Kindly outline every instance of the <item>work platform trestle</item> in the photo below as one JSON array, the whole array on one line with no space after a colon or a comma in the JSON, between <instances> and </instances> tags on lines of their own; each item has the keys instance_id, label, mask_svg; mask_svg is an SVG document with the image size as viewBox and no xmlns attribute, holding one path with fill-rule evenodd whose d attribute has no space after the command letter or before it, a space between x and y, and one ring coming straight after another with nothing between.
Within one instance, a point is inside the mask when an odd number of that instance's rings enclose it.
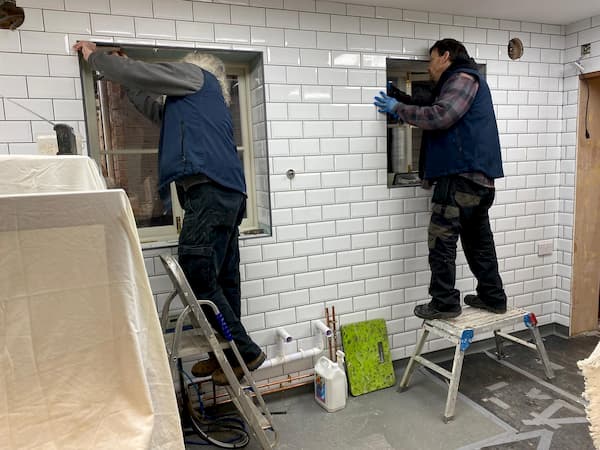
<instances>
[{"instance_id":1,"label":"work platform trestle","mask_svg":"<svg viewBox=\"0 0 600 450\"><path fill-rule=\"evenodd\" d=\"M463 308L462 314L456 318L443 320L439 319L427 320L423 322L421 335L418 340L413 354L410 359L398 387L401 392L407 388L417 363L429 368L449 380L449 386L444 415L444 422L449 422L453 418L465 351L469 348L476 333L494 332L498 359L504 358L503 340L507 340L527 347L538 352L548 379L554 378L553 370L537 325L537 320L534 313L519 309L509 309L503 314L497 314L468 306ZM421 356L422 349L430 332L454 343L455 347L454 359L451 372ZM500 331L504 327L515 325L522 320L531 333L533 338L533 343Z\"/></svg>"}]
</instances>

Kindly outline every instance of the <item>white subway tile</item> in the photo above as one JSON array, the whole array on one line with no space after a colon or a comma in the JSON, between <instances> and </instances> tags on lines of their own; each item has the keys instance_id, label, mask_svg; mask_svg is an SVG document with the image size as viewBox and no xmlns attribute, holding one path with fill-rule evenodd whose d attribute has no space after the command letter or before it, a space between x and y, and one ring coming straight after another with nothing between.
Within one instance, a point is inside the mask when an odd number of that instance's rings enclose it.
<instances>
[{"instance_id":1,"label":"white subway tile","mask_svg":"<svg viewBox=\"0 0 600 450\"><path fill-rule=\"evenodd\" d=\"M316 66L320 67L327 66L331 66L331 53L326 50L300 49L300 55L301 65L306 66Z\"/></svg>"},{"instance_id":2,"label":"white subway tile","mask_svg":"<svg viewBox=\"0 0 600 450\"><path fill-rule=\"evenodd\" d=\"M83 104L81 100L53 100L54 112L55 119L58 121L63 120L84 120L83 108Z\"/></svg>"},{"instance_id":3,"label":"white subway tile","mask_svg":"<svg viewBox=\"0 0 600 450\"><path fill-rule=\"evenodd\" d=\"M73 80L72 78L60 78L38 77L27 77L29 96L35 98L69 98L71 99L75 97L75 92Z\"/></svg>"},{"instance_id":4,"label":"white subway tile","mask_svg":"<svg viewBox=\"0 0 600 450\"><path fill-rule=\"evenodd\" d=\"M28 96L27 92L26 77L22 76L0 76L0 95L3 96L15 98L22 98Z\"/></svg>"},{"instance_id":5,"label":"white subway tile","mask_svg":"<svg viewBox=\"0 0 600 450\"><path fill-rule=\"evenodd\" d=\"M288 115L290 120L314 120L318 119L319 115L319 104L292 104L294 103L288 105ZM318 141L312 141L311 146L314 145L318 146ZM315 73L315 80L316 78L316 71ZM304 142L305 145L309 143Z\"/></svg>"},{"instance_id":6,"label":"white subway tile","mask_svg":"<svg viewBox=\"0 0 600 450\"><path fill-rule=\"evenodd\" d=\"M427 12L418 11L404 10L403 16L403 20L407 21L418 22L422 22L426 23L429 21L428 14Z\"/></svg>"},{"instance_id":7,"label":"white subway tile","mask_svg":"<svg viewBox=\"0 0 600 450\"><path fill-rule=\"evenodd\" d=\"M299 29L299 13L296 11L290 11L280 10L266 9L266 23L267 27L286 28Z\"/></svg>"},{"instance_id":8,"label":"white subway tile","mask_svg":"<svg viewBox=\"0 0 600 450\"><path fill-rule=\"evenodd\" d=\"M229 42L239 44L246 44L250 43L250 28L247 26L232 25L220 24L215 24L215 42Z\"/></svg>"},{"instance_id":9,"label":"white subway tile","mask_svg":"<svg viewBox=\"0 0 600 450\"><path fill-rule=\"evenodd\" d=\"M266 22L266 12L264 8L259 8L231 5L231 24L246 25L265 26Z\"/></svg>"},{"instance_id":10,"label":"white subway tile","mask_svg":"<svg viewBox=\"0 0 600 450\"><path fill-rule=\"evenodd\" d=\"M356 34L360 33L360 19L357 17L348 16L332 15L331 18L331 31L333 32L356 33Z\"/></svg>"},{"instance_id":11,"label":"white subway tile","mask_svg":"<svg viewBox=\"0 0 600 450\"><path fill-rule=\"evenodd\" d=\"M322 14L306 12L301 12L299 16L299 24L301 29L317 31L335 31L331 29L331 23L330 16L326 14Z\"/></svg>"},{"instance_id":12,"label":"white subway tile","mask_svg":"<svg viewBox=\"0 0 600 450\"><path fill-rule=\"evenodd\" d=\"M0 30L0 52L20 52L21 48L19 36L18 32L7 30Z\"/></svg>"},{"instance_id":13,"label":"white subway tile","mask_svg":"<svg viewBox=\"0 0 600 450\"><path fill-rule=\"evenodd\" d=\"M44 10L43 13L44 19L45 31L50 32L78 33L81 34L91 34L90 18L90 14L60 11Z\"/></svg>"},{"instance_id":14,"label":"white subway tile","mask_svg":"<svg viewBox=\"0 0 600 450\"><path fill-rule=\"evenodd\" d=\"M446 25L440 25L440 38L452 38L462 42L464 41L464 29L461 27Z\"/></svg>"},{"instance_id":15,"label":"white subway tile","mask_svg":"<svg viewBox=\"0 0 600 450\"><path fill-rule=\"evenodd\" d=\"M417 23L415 26L415 38L421 39L425 39L436 40L440 39L440 29L439 25L433 24L426 24Z\"/></svg>"},{"instance_id":16,"label":"white subway tile","mask_svg":"<svg viewBox=\"0 0 600 450\"><path fill-rule=\"evenodd\" d=\"M296 286L298 289L315 287L323 285L324 278L323 271L315 271L313 272L309 272L301 274L295 274L295 280Z\"/></svg>"},{"instance_id":17,"label":"white subway tile","mask_svg":"<svg viewBox=\"0 0 600 450\"><path fill-rule=\"evenodd\" d=\"M67 54L72 54L71 47L67 35L59 33L49 33L30 31L21 31L21 41L22 51L25 53ZM46 55L34 55L39 58L46 58ZM3 57L3 63L6 63L5 59ZM2 71L3 67L0 67L0 71ZM21 55L24 57L27 55Z\"/></svg>"},{"instance_id":18,"label":"white subway tile","mask_svg":"<svg viewBox=\"0 0 600 450\"><path fill-rule=\"evenodd\" d=\"M324 85L345 85L348 83L347 74L347 69L318 68L318 80L319 84Z\"/></svg>"},{"instance_id":19,"label":"white subway tile","mask_svg":"<svg viewBox=\"0 0 600 450\"><path fill-rule=\"evenodd\" d=\"M375 36L357 35L353 34L349 34L347 37L347 44L348 50L353 51L374 51L376 41Z\"/></svg>"},{"instance_id":20,"label":"white subway tile","mask_svg":"<svg viewBox=\"0 0 600 450\"><path fill-rule=\"evenodd\" d=\"M222 4L199 2L195 1L193 4L193 13L194 21L213 23L231 23L231 18L230 5Z\"/></svg>"},{"instance_id":21,"label":"white subway tile","mask_svg":"<svg viewBox=\"0 0 600 450\"><path fill-rule=\"evenodd\" d=\"M28 75L35 75L44 76L49 74L48 59L46 55L26 54L0 53L0 58L3 62L0 66L0 75L17 75L21 76Z\"/></svg>"},{"instance_id":22,"label":"white subway tile","mask_svg":"<svg viewBox=\"0 0 600 450\"><path fill-rule=\"evenodd\" d=\"M300 102L300 85L284 85L270 84L269 87L269 94L271 102Z\"/></svg>"},{"instance_id":23,"label":"white subway tile","mask_svg":"<svg viewBox=\"0 0 600 450\"><path fill-rule=\"evenodd\" d=\"M403 22L391 20L389 22L389 36L396 36L401 37L414 38L415 36L415 24L410 22Z\"/></svg>"},{"instance_id":24,"label":"white subway tile","mask_svg":"<svg viewBox=\"0 0 600 450\"><path fill-rule=\"evenodd\" d=\"M284 46L284 31L280 29L265 28L255 27L251 27L251 43L254 44L272 46Z\"/></svg>"},{"instance_id":25,"label":"white subway tile","mask_svg":"<svg viewBox=\"0 0 600 450\"><path fill-rule=\"evenodd\" d=\"M0 135L3 142L7 143L32 142L32 134L31 129L30 122L26 121L0 121Z\"/></svg>"},{"instance_id":26,"label":"white subway tile","mask_svg":"<svg viewBox=\"0 0 600 450\"><path fill-rule=\"evenodd\" d=\"M376 36L376 51L386 53L399 53L403 52L403 39L396 37L390 37Z\"/></svg>"},{"instance_id":27,"label":"white subway tile","mask_svg":"<svg viewBox=\"0 0 600 450\"><path fill-rule=\"evenodd\" d=\"M332 101L331 87L327 86L302 86L302 102L319 103L328 103Z\"/></svg>"},{"instance_id":28,"label":"white subway tile","mask_svg":"<svg viewBox=\"0 0 600 450\"><path fill-rule=\"evenodd\" d=\"M285 46L288 47L312 48L316 48L316 33L313 31L286 30L285 31Z\"/></svg>"},{"instance_id":29,"label":"white subway tile","mask_svg":"<svg viewBox=\"0 0 600 450\"><path fill-rule=\"evenodd\" d=\"M91 14L91 28L93 34L116 36L124 36L133 37L135 33L134 21L132 17Z\"/></svg>"},{"instance_id":30,"label":"white subway tile","mask_svg":"<svg viewBox=\"0 0 600 450\"><path fill-rule=\"evenodd\" d=\"M386 36L389 34L388 29L388 21L384 19L374 19L362 17L360 19L360 34Z\"/></svg>"},{"instance_id":31,"label":"white subway tile","mask_svg":"<svg viewBox=\"0 0 600 450\"><path fill-rule=\"evenodd\" d=\"M340 33L321 32L317 32L317 48L321 49L342 50L347 50L346 34Z\"/></svg>"},{"instance_id":32,"label":"white subway tile","mask_svg":"<svg viewBox=\"0 0 600 450\"><path fill-rule=\"evenodd\" d=\"M362 66L365 68L386 68L386 58L384 55L368 54L362 54Z\"/></svg>"},{"instance_id":33,"label":"white subway tile","mask_svg":"<svg viewBox=\"0 0 600 450\"><path fill-rule=\"evenodd\" d=\"M395 8L381 7L377 6L375 15L377 18L384 19L403 20L403 12L401 9Z\"/></svg>"},{"instance_id":34,"label":"white subway tile","mask_svg":"<svg viewBox=\"0 0 600 450\"><path fill-rule=\"evenodd\" d=\"M193 19L193 13L192 2L181 0L153 0L153 6L154 16L157 18L191 20Z\"/></svg>"},{"instance_id":35,"label":"white subway tile","mask_svg":"<svg viewBox=\"0 0 600 450\"><path fill-rule=\"evenodd\" d=\"M322 120L348 120L348 105L342 104L319 104L319 118Z\"/></svg>"},{"instance_id":36,"label":"white subway tile","mask_svg":"<svg viewBox=\"0 0 600 450\"><path fill-rule=\"evenodd\" d=\"M265 321L267 328L271 328L295 323L297 322L296 315L296 308L290 308L288 309L284 309L277 311L265 312Z\"/></svg>"},{"instance_id":37,"label":"white subway tile","mask_svg":"<svg viewBox=\"0 0 600 450\"><path fill-rule=\"evenodd\" d=\"M300 65L300 56L299 49L289 48L285 48L269 47L267 50L267 64L288 65Z\"/></svg>"},{"instance_id":38,"label":"white subway tile","mask_svg":"<svg viewBox=\"0 0 600 450\"><path fill-rule=\"evenodd\" d=\"M177 39L181 40L202 41L214 41L214 25L210 23L192 22L182 21L176 21L176 31Z\"/></svg>"},{"instance_id":39,"label":"white subway tile","mask_svg":"<svg viewBox=\"0 0 600 450\"><path fill-rule=\"evenodd\" d=\"M351 16L368 17L375 17L375 7L358 5L348 4L346 10L347 8L347 15Z\"/></svg>"},{"instance_id":40,"label":"white subway tile","mask_svg":"<svg viewBox=\"0 0 600 450\"><path fill-rule=\"evenodd\" d=\"M271 124L271 138L289 138L302 137L302 123L295 121L273 121Z\"/></svg>"},{"instance_id":41,"label":"white subway tile","mask_svg":"<svg viewBox=\"0 0 600 450\"><path fill-rule=\"evenodd\" d=\"M119 0L110 0L110 5L111 13L117 15L121 15L137 17L153 17L153 9L152 0L129 0L126 2Z\"/></svg>"}]
</instances>

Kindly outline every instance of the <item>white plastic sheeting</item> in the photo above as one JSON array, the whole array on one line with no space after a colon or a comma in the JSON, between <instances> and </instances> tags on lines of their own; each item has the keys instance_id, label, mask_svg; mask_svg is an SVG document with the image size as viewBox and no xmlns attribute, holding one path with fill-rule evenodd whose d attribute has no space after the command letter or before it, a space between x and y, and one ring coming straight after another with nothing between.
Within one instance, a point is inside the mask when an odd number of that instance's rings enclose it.
<instances>
[{"instance_id":1,"label":"white plastic sheeting","mask_svg":"<svg viewBox=\"0 0 600 450\"><path fill-rule=\"evenodd\" d=\"M30 193L76 191L84 191L106 189L106 184L99 171L95 161L85 156L65 155L50 156L32 155L0 155L0 195L6 195Z\"/></svg>"},{"instance_id":2,"label":"white plastic sheeting","mask_svg":"<svg viewBox=\"0 0 600 450\"><path fill-rule=\"evenodd\" d=\"M578 362L578 366L581 370L584 376L585 382L585 388L584 397L588 402L586 409L587 417L590 424L590 432L595 448L600 450L600 342L589 357L583 360Z\"/></svg>"},{"instance_id":3,"label":"white plastic sheeting","mask_svg":"<svg viewBox=\"0 0 600 450\"><path fill-rule=\"evenodd\" d=\"M51 192L44 194L0 195L0 449L184 449L176 400L159 322L142 255L134 219L127 197L122 190L107 190L95 164L85 156L17 157L0 157L0 194Z\"/></svg>"}]
</instances>

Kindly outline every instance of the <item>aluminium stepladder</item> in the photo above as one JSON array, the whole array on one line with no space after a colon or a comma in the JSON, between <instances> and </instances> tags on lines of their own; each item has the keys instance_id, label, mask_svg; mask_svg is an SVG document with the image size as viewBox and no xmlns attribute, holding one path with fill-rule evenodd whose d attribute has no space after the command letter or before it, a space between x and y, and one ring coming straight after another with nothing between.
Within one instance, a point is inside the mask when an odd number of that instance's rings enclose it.
<instances>
[{"instance_id":1,"label":"aluminium stepladder","mask_svg":"<svg viewBox=\"0 0 600 450\"><path fill-rule=\"evenodd\" d=\"M173 376L178 376L180 359L184 357L201 353L213 352L221 367L229 383L225 388L235 406L248 425L252 434L259 442L263 450L275 448L278 442L278 433L275 429L271 415L250 372L245 364L222 316L213 302L206 300L198 300L194 294L184 274L175 257L171 255L161 255L160 258L176 290L168 298L163 308L161 320L162 327ZM168 327L169 317L169 308L175 296L179 296L184 308L183 312L178 317L174 333L164 334ZM230 347L242 368L250 389L244 389L235 375L232 368L223 351ZM201 307L204 305L212 308L222 329L224 338L216 335ZM184 330L184 322L188 318L193 326L192 330ZM253 401L252 395L256 399L258 405Z\"/></svg>"},{"instance_id":2,"label":"aluminium stepladder","mask_svg":"<svg viewBox=\"0 0 600 450\"><path fill-rule=\"evenodd\" d=\"M536 314L520 309L509 309L503 314L497 314L468 306L463 308L461 316L451 319L424 320L422 327L422 333L418 340L413 354L410 359L399 384L399 391L402 392L407 389L413 372L417 363L422 365L434 371L449 380L448 392L443 420L446 424L453 419L463 362L465 352L471 344L475 333L481 333L493 331L497 350L497 358L503 358L503 340L507 340L527 347L538 352L548 379L554 378L554 373L538 328ZM451 372L421 356L422 350L429 333L431 333L455 343L454 359ZM503 327L514 325L522 320L531 332L534 344L501 331Z\"/></svg>"}]
</instances>

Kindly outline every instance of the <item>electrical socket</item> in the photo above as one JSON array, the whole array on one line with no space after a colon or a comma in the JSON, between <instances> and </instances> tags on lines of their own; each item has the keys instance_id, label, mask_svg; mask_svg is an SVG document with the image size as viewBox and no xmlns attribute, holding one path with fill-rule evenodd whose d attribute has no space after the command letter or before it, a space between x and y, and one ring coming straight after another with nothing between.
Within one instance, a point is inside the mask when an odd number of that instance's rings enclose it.
<instances>
[{"instance_id":1,"label":"electrical socket","mask_svg":"<svg viewBox=\"0 0 600 450\"><path fill-rule=\"evenodd\" d=\"M581 45L581 56L587 56L591 54L591 45L590 43L586 43L586 44Z\"/></svg>"},{"instance_id":2,"label":"electrical socket","mask_svg":"<svg viewBox=\"0 0 600 450\"><path fill-rule=\"evenodd\" d=\"M538 242L537 252L538 256L544 256L551 255L553 252L553 241L540 241L542 242Z\"/></svg>"}]
</instances>

